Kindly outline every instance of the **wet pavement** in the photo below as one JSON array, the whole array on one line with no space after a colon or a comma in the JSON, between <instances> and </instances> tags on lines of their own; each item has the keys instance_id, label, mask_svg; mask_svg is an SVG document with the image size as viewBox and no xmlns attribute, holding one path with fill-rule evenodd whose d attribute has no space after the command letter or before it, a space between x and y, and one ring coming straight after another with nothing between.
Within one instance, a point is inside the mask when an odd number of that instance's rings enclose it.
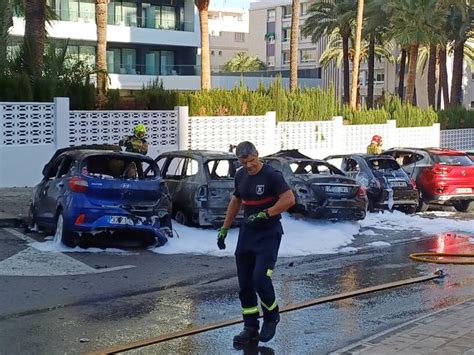
<instances>
[{"instance_id":1,"label":"wet pavement","mask_svg":"<svg viewBox=\"0 0 474 355\"><path fill-rule=\"evenodd\" d=\"M136 255L111 256L107 259L136 264L136 268L107 274L76 276L68 279L55 277L27 278L1 278L0 297L5 300L10 296L15 298L0 309L0 343L5 353L22 353L29 348L40 354L81 353L225 320L239 316L238 290L232 258L151 255L148 251ZM471 266L448 266L443 266L449 276L442 280L426 282L361 296L283 314L275 339L268 343L242 351L232 349L232 336L240 331L241 324L129 352L142 354L171 353L213 354L236 353L323 354L343 348L372 335L471 298L474 293L474 274ZM321 297L433 273L439 266L411 262L407 254L422 251L473 251L470 236L451 233L434 237L419 236L418 240L397 238L390 248L365 248L354 254L321 255L295 258L280 258L274 277L278 297L282 306ZM80 256L81 260L98 262L99 255ZM14 285L22 291L17 293L10 289ZM22 342L17 342L18 334L22 334ZM34 284L34 292L28 284Z\"/></svg>"}]
</instances>

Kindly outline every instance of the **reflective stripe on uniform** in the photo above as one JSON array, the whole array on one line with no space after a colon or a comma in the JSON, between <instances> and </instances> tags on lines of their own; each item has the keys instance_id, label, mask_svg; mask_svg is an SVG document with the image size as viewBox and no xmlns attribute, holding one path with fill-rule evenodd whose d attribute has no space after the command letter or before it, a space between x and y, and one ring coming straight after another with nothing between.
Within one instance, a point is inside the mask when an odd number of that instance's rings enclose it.
<instances>
[{"instance_id":1,"label":"reflective stripe on uniform","mask_svg":"<svg viewBox=\"0 0 474 355\"><path fill-rule=\"evenodd\" d=\"M262 205L272 201L276 198L272 197L269 197L267 198L266 198L258 200L242 200L242 203L243 205L254 206Z\"/></svg>"},{"instance_id":2,"label":"reflective stripe on uniform","mask_svg":"<svg viewBox=\"0 0 474 355\"><path fill-rule=\"evenodd\" d=\"M268 311L272 311L273 310L277 307L277 303L276 298L275 300L271 306L267 306L262 300L261 302L262 306L264 306Z\"/></svg>"},{"instance_id":3,"label":"reflective stripe on uniform","mask_svg":"<svg viewBox=\"0 0 474 355\"><path fill-rule=\"evenodd\" d=\"M266 276L270 277L271 279L273 272L273 270L271 269L267 269Z\"/></svg>"},{"instance_id":4,"label":"reflective stripe on uniform","mask_svg":"<svg viewBox=\"0 0 474 355\"><path fill-rule=\"evenodd\" d=\"M258 305L254 307L246 308L242 308L242 313L245 315L259 313Z\"/></svg>"}]
</instances>

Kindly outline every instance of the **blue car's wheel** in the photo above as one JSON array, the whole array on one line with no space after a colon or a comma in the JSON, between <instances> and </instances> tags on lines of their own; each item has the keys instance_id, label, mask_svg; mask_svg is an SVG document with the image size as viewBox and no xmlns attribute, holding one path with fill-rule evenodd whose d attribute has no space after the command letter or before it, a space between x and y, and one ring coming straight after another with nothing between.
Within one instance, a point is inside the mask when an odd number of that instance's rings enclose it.
<instances>
[{"instance_id":1,"label":"blue car's wheel","mask_svg":"<svg viewBox=\"0 0 474 355\"><path fill-rule=\"evenodd\" d=\"M65 225L62 211L60 211L57 218L56 223L56 228L54 238L54 242L55 244L59 244L61 243L68 247L74 248L73 247L77 246L77 239L75 233L69 231Z\"/></svg>"}]
</instances>

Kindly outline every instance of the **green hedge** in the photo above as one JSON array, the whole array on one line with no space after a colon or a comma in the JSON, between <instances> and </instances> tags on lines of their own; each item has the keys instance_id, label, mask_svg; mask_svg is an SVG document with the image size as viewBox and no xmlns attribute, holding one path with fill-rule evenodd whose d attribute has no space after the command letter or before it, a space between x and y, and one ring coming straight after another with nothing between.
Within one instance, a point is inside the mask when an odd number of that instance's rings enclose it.
<instances>
[{"instance_id":1,"label":"green hedge","mask_svg":"<svg viewBox=\"0 0 474 355\"><path fill-rule=\"evenodd\" d=\"M441 129L455 129L470 128L474 128L474 111L467 110L463 107L452 107L438 112L439 122L441 126Z\"/></svg>"}]
</instances>

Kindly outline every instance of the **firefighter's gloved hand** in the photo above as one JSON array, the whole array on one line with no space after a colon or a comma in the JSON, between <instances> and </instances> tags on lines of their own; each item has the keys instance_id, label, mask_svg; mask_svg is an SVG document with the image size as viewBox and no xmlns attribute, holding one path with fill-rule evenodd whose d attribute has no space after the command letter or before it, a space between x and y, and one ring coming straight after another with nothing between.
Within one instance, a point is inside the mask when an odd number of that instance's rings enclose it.
<instances>
[{"instance_id":1,"label":"firefighter's gloved hand","mask_svg":"<svg viewBox=\"0 0 474 355\"><path fill-rule=\"evenodd\" d=\"M263 221L268 219L269 217L267 210L266 210L250 215L247 219L247 223L250 224L256 224Z\"/></svg>"},{"instance_id":2,"label":"firefighter's gloved hand","mask_svg":"<svg viewBox=\"0 0 474 355\"><path fill-rule=\"evenodd\" d=\"M228 228L222 227L219 230L219 232L217 238L217 245L220 250L226 249L225 240L226 236L227 238Z\"/></svg>"}]
</instances>

